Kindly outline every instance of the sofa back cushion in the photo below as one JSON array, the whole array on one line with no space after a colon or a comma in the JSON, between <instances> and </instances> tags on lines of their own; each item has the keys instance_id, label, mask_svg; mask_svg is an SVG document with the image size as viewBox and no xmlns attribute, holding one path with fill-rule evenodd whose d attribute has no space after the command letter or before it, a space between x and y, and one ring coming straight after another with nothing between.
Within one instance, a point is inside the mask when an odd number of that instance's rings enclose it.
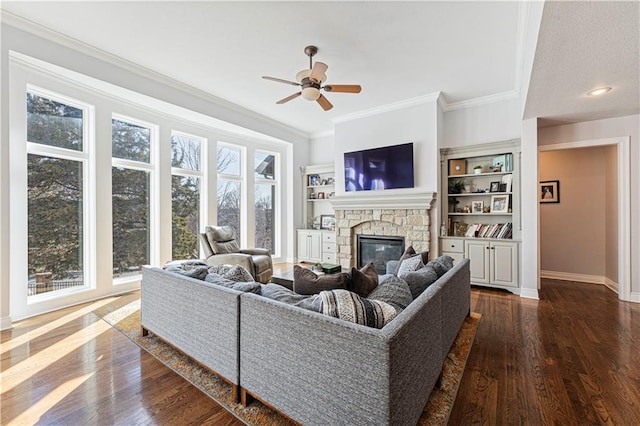
<instances>
[{"instance_id":1,"label":"sofa back cushion","mask_svg":"<svg viewBox=\"0 0 640 426\"><path fill-rule=\"evenodd\" d=\"M305 295L319 294L321 291L337 289L346 289L349 281L349 275L345 273L327 274L318 275L309 269L294 265L294 272L293 291L298 294Z\"/></svg>"},{"instance_id":2,"label":"sofa back cushion","mask_svg":"<svg viewBox=\"0 0 640 426\"><path fill-rule=\"evenodd\" d=\"M396 309L387 303L381 301L364 298L354 293L347 290L331 290L321 292L320 295L322 299L322 313L334 317L351 322L371 327L382 328L396 316Z\"/></svg>"}]
</instances>

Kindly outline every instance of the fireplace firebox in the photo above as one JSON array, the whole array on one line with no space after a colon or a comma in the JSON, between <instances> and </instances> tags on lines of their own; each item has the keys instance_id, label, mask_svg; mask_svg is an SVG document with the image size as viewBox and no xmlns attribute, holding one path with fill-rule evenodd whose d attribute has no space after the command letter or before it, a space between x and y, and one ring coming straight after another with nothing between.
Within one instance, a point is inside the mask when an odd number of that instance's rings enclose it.
<instances>
[{"instance_id":1,"label":"fireplace firebox","mask_svg":"<svg viewBox=\"0 0 640 426\"><path fill-rule=\"evenodd\" d=\"M357 235L357 263L358 269L372 261L379 275L380 274L386 274L386 261L393 260L398 260L402 255L405 249L405 244L404 237L398 236Z\"/></svg>"}]
</instances>

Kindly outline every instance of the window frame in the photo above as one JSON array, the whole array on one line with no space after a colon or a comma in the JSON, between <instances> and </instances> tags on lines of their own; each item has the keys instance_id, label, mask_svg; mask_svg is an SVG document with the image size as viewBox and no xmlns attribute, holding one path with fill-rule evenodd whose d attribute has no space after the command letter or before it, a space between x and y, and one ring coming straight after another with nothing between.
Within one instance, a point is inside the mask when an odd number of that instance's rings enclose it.
<instances>
[{"instance_id":1,"label":"window frame","mask_svg":"<svg viewBox=\"0 0 640 426\"><path fill-rule=\"evenodd\" d=\"M26 105L26 98L30 93L82 110L82 150L75 150L28 141L26 127L24 134L25 145L24 170L28 175L28 155L34 155L45 156L63 160L79 162L82 166L82 239L83 285L29 296L27 291L27 306L49 301L96 289L96 233L95 208L96 203L95 192L95 109L93 105L36 85L27 83L23 94L25 101L24 109L25 125L28 125L28 117ZM28 219L25 229L25 245L28 251ZM28 283L28 270L29 266L27 254L26 262L25 283ZM24 189L28 192L29 188L27 181ZM25 209L28 218L28 203Z\"/></svg>"},{"instance_id":2,"label":"window frame","mask_svg":"<svg viewBox=\"0 0 640 426\"><path fill-rule=\"evenodd\" d=\"M254 164L252 168L254 179L253 207L255 211L255 185L270 185L274 187L274 199L272 200L273 210L273 251L272 256L277 257L281 257L281 203L281 178L280 180L281 168L280 163L281 157L279 152L256 148L253 153ZM257 153L273 155L274 159L274 175L273 179L261 178L255 175L255 159ZM253 227L255 228L255 215Z\"/></svg>"},{"instance_id":3,"label":"window frame","mask_svg":"<svg viewBox=\"0 0 640 426\"><path fill-rule=\"evenodd\" d=\"M159 186L159 173L158 166L159 144L159 125L118 113L112 111L110 123L111 130L113 127L113 120L119 121L147 128L150 130L149 164L144 162L113 157L111 157L111 178L113 175L113 168L118 167L131 170L144 171L149 172L149 264L158 264L160 250L159 245L160 240L159 233L159 195L160 191ZM115 277L113 274L113 240L112 242L111 269L112 277L112 282L114 286L126 284L133 282L140 281L141 274L130 275L122 277ZM111 234L113 237L113 216L111 222ZM111 145L113 147L113 139L110 139ZM111 183L110 189L112 192L113 186Z\"/></svg>"}]
</instances>

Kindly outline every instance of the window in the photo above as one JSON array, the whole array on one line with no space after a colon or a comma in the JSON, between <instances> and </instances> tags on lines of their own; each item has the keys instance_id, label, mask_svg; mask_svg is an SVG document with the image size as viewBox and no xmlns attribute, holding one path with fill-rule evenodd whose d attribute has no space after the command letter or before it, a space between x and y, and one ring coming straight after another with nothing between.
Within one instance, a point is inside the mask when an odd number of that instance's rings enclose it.
<instances>
[{"instance_id":1,"label":"window","mask_svg":"<svg viewBox=\"0 0 640 426\"><path fill-rule=\"evenodd\" d=\"M26 95L27 115L27 184L28 296L86 286L88 255L87 245L88 189L87 181L88 171L88 146L87 142L89 107L72 100L63 100L62 96L30 88Z\"/></svg>"},{"instance_id":2,"label":"window","mask_svg":"<svg viewBox=\"0 0 640 426\"><path fill-rule=\"evenodd\" d=\"M217 150L217 226L230 226L234 231L237 240L241 241L241 229L242 173L242 151L240 147L236 147L231 145L219 144Z\"/></svg>"},{"instance_id":3,"label":"window","mask_svg":"<svg viewBox=\"0 0 640 426\"><path fill-rule=\"evenodd\" d=\"M276 162L276 155L272 153L267 153L256 150L254 158L255 194L254 200L255 208L255 246L269 249L271 253L275 253L275 212L274 208L276 195L276 189L277 183L275 178Z\"/></svg>"},{"instance_id":4,"label":"window","mask_svg":"<svg viewBox=\"0 0 640 426\"><path fill-rule=\"evenodd\" d=\"M182 259L199 258L199 251L198 234L201 228L200 218L203 204L201 187L203 174L201 167L202 150L205 144L203 139L176 132L173 132L171 141L172 145L172 259Z\"/></svg>"},{"instance_id":5,"label":"window","mask_svg":"<svg viewBox=\"0 0 640 426\"><path fill-rule=\"evenodd\" d=\"M112 122L112 195L113 273L114 279L140 275L142 265L152 263L152 210L152 186L154 167L152 159L155 132L151 125L120 117L113 117Z\"/></svg>"}]
</instances>

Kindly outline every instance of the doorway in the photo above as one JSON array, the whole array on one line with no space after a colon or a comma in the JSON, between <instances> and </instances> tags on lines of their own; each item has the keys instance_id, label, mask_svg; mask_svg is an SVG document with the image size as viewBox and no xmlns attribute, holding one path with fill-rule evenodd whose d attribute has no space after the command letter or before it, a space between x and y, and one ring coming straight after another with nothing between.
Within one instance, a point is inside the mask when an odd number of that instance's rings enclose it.
<instances>
[{"instance_id":1,"label":"doorway","mask_svg":"<svg viewBox=\"0 0 640 426\"><path fill-rule=\"evenodd\" d=\"M620 300L630 300L630 196L629 137L624 137L539 146L539 182L553 182L558 187L558 203L541 202L539 212L539 228L540 268L541 277L603 284L617 292Z\"/></svg>"}]
</instances>

